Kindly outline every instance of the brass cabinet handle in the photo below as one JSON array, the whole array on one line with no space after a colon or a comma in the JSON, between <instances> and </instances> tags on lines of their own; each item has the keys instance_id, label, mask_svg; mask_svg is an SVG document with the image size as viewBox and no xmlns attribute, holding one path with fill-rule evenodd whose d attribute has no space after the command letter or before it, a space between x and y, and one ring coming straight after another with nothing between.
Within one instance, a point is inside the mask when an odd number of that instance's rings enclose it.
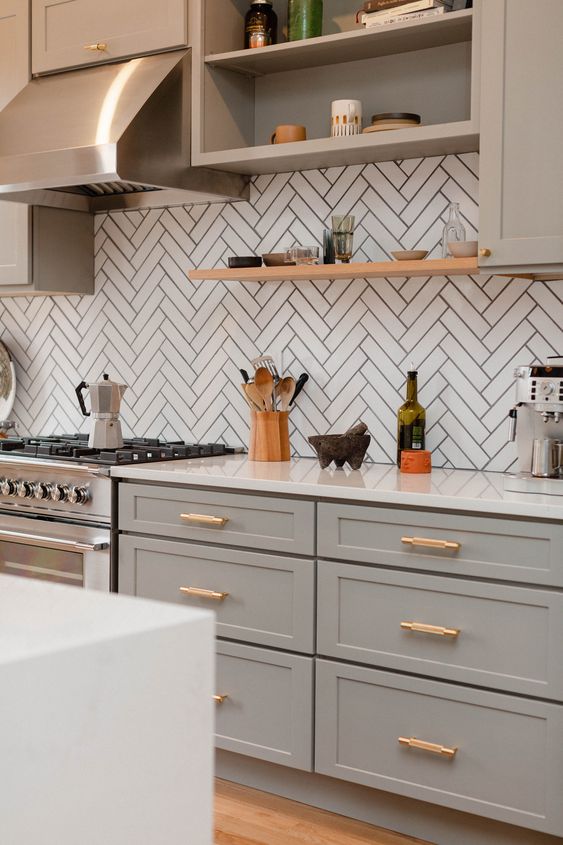
<instances>
[{"instance_id":1,"label":"brass cabinet handle","mask_svg":"<svg viewBox=\"0 0 563 845\"><path fill-rule=\"evenodd\" d=\"M229 697L228 694L214 694L213 697L214 702L218 704L222 704Z\"/></svg>"},{"instance_id":2,"label":"brass cabinet handle","mask_svg":"<svg viewBox=\"0 0 563 845\"><path fill-rule=\"evenodd\" d=\"M188 522L206 525L212 525L222 527L228 523L229 519L228 517L221 517L203 514L187 513L189 514L181 513L180 518L185 521Z\"/></svg>"},{"instance_id":3,"label":"brass cabinet handle","mask_svg":"<svg viewBox=\"0 0 563 845\"><path fill-rule=\"evenodd\" d=\"M401 543L410 545L430 548L459 551L461 548L461 543L455 541L451 541L419 537L401 537Z\"/></svg>"},{"instance_id":4,"label":"brass cabinet handle","mask_svg":"<svg viewBox=\"0 0 563 845\"><path fill-rule=\"evenodd\" d=\"M458 747L449 747L434 743L432 743L417 739L414 737L398 737L398 742L402 745L436 754L447 758L448 759L453 759L458 751Z\"/></svg>"},{"instance_id":5,"label":"brass cabinet handle","mask_svg":"<svg viewBox=\"0 0 563 845\"><path fill-rule=\"evenodd\" d=\"M183 586L179 588L180 592L187 595L219 601L222 601L229 596L229 593L189 586Z\"/></svg>"},{"instance_id":6,"label":"brass cabinet handle","mask_svg":"<svg viewBox=\"0 0 563 845\"><path fill-rule=\"evenodd\" d=\"M479 255L482 257L490 257L492 253L491 249L487 248L480 248L479 251Z\"/></svg>"},{"instance_id":7,"label":"brass cabinet handle","mask_svg":"<svg viewBox=\"0 0 563 845\"><path fill-rule=\"evenodd\" d=\"M84 49L90 51L94 51L92 52L98 51L102 52L107 50L107 43L102 42L95 43L84 45Z\"/></svg>"},{"instance_id":8,"label":"brass cabinet handle","mask_svg":"<svg viewBox=\"0 0 563 845\"><path fill-rule=\"evenodd\" d=\"M407 621L403 621L399 624L402 629L417 632L436 635L446 637L457 638L460 633L460 629L415 622Z\"/></svg>"}]
</instances>

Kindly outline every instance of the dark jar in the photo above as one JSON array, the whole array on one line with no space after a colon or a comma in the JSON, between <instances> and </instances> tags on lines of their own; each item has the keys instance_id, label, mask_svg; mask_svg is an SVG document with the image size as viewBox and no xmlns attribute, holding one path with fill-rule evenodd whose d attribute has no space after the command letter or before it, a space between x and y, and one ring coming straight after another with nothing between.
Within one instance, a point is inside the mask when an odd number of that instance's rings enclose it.
<instances>
[{"instance_id":1,"label":"dark jar","mask_svg":"<svg viewBox=\"0 0 563 845\"><path fill-rule=\"evenodd\" d=\"M293 41L321 36L323 24L323 0L289 0L288 5L288 33L289 41Z\"/></svg>"},{"instance_id":2,"label":"dark jar","mask_svg":"<svg viewBox=\"0 0 563 845\"><path fill-rule=\"evenodd\" d=\"M277 42L277 16L272 7L272 0L253 0L245 18L245 48L255 48L269 46Z\"/></svg>"}]
</instances>

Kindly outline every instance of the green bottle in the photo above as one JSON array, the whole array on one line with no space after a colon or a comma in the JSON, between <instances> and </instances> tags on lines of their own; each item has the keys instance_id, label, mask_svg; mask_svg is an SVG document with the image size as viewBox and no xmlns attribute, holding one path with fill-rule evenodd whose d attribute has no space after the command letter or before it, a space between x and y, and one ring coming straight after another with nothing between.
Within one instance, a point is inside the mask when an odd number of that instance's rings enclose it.
<instances>
[{"instance_id":1,"label":"green bottle","mask_svg":"<svg viewBox=\"0 0 563 845\"><path fill-rule=\"evenodd\" d=\"M407 383L406 402L399 408L398 413L397 456L397 464L400 468L401 460L401 453L403 449L425 450L425 434L426 412L417 400L417 371L411 369L407 374Z\"/></svg>"},{"instance_id":2,"label":"green bottle","mask_svg":"<svg viewBox=\"0 0 563 845\"><path fill-rule=\"evenodd\" d=\"M288 35L289 41L293 41L315 37L322 35L323 19L323 0L289 0L288 5Z\"/></svg>"}]
</instances>

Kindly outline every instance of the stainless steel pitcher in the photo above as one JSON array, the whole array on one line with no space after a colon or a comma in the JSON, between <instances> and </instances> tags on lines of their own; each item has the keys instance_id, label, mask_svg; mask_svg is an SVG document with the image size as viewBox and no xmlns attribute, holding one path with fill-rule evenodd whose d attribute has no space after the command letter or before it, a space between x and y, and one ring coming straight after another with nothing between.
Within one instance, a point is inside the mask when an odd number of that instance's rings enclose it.
<instances>
[{"instance_id":1,"label":"stainless steel pitcher","mask_svg":"<svg viewBox=\"0 0 563 845\"><path fill-rule=\"evenodd\" d=\"M551 438L544 438L533 440L532 463L531 472L533 476L542 478L559 477L561 466L561 462L563 455L563 443L557 439Z\"/></svg>"}]
</instances>

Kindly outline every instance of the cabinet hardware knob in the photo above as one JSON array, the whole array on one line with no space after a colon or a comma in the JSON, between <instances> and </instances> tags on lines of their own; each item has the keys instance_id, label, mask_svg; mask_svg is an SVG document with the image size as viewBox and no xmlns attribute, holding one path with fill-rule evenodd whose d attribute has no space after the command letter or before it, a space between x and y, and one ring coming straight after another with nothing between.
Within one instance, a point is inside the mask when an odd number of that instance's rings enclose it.
<instances>
[{"instance_id":1,"label":"cabinet hardware knob","mask_svg":"<svg viewBox=\"0 0 563 845\"><path fill-rule=\"evenodd\" d=\"M230 518L201 514L197 514L191 513L187 514L181 513L179 518L187 522L208 525L212 525L222 527L227 524Z\"/></svg>"},{"instance_id":2,"label":"cabinet hardware knob","mask_svg":"<svg viewBox=\"0 0 563 845\"><path fill-rule=\"evenodd\" d=\"M218 601L222 601L229 596L229 592L224 592L188 586L183 586L179 588L180 592L186 595L194 596Z\"/></svg>"},{"instance_id":3,"label":"cabinet hardware knob","mask_svg":"<svg viewBox=\"0 0 563 845\"><path fill-rule=\"evenodd\" d=\"M487 248L480 248L479 251L479 255L482 257L490 257L492 253L491 249Z\"/></svg>"},{"instance_id":4,"label":"cabinet hardware knob","mask_svg":"<svg viewBox=\"0 0 563 845\"><path fill-rule=\"evenodd\" d=\"M399 624L402 629L420 633L431 634L446 637L457 638L461 632L460 629L415 622L407 621L403 621Z\"/></svg>"},{"instance_id":5,"label":"cabinet hardware knob","mask_svg":"<svg viewBox=\"0 0 563 845\"><path fill-rule=\"evenodd\" d=\"M220 704L224 703L225 700L229 698L228 694L216 694L212 696L215 703Z\"/></svg>"},{"instance_id":6,"label":"cabinet hardware knob","mask_svg":"<svg viewBox=\"0 0 563 845\"><path fill-rule=\"evenodd\" d=\"M102 52L107 50L107 43L102 42L95 43L84 45L84 49L89 51L96 52Z\"/></svg>"},{"instance_id":7,"label":"cabinet hardware knob","mask_svg":"<svg viewBox=\"0 0 563 845\"><path fill-rule=\"evenodd\" d=\"M415 537L402 537L401 542L412 546L459 551L461 548L461 543L454 541L450 541L431 538Z\"/></svg>"},{"instance_id":8,"label":"cabinet hardware knob","mask_svg":"<svg viewBox=\"0 0 563 845\"><path fill-rule=\"evenodd\" d=\"M432 743L417 739L414 737L398 737L398 742L402 745L436 754L444 757L450 760L454 758L458 750L458 747L449 747L434 743Z\"/></svg>"}]
</instances>

